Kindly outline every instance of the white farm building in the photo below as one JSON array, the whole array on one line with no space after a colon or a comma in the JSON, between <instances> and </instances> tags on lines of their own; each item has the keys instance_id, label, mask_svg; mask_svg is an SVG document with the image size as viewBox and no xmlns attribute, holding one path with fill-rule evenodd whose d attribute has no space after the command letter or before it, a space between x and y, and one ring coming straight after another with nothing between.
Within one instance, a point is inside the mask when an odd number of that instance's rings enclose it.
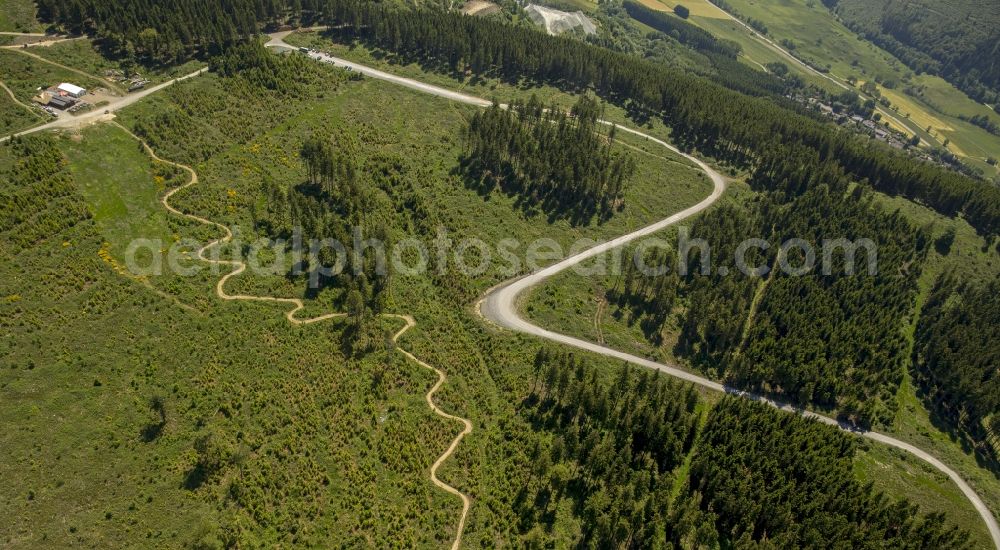
<instances>
[{"instance_id":1,"label":"white farm building","mask_svg":"<svg viewBox=\"0 0 1000 550\"><path fill-rule=\"evenodd\" d=\"M57 86L58 91L63 92L70 96L75 98L79 98L83 97L87 93L86 89L80 87L69 83L62 83Z\"/></svg>"}]
</instances>

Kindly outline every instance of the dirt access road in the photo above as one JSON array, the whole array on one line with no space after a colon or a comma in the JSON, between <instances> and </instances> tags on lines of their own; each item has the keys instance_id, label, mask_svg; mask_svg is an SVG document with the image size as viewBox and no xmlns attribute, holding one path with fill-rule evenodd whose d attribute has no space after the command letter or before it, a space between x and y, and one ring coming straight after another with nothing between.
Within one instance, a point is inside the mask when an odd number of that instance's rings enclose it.
<instances>
[{"instance_id":1,"label":"dirt access road","mask_svg":"<svg viewBox=\"0 0 1000 550\"><path fill-rule=\"evenodd\" d=\"M69 129L76 128L99 122L112 120L114 112L129 106L175 83L196 77L208 71L207 67L192 73L141 91L129 94L115 101L104 107L76 116L64 116L50 122L13 134L15 136L21 136L47 130ZM11 136L0 137L0 142L7 141Z\"/></svg>"}]
</instances>

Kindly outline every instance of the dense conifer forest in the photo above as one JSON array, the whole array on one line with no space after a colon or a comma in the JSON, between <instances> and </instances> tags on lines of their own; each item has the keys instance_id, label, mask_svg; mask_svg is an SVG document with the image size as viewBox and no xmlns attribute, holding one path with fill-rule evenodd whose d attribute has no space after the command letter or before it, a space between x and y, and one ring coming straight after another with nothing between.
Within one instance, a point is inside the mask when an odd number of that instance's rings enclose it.
<instances>
[{"instance_id":1,"label":"dense conifer forest","mask_svg":"<svg viewBox=\"0 0 1000 550\"><path fill-rule=\"evenodd\" d=\"M649 371L623 365L613 384L604 383L593 368L571 354L542 350L535 358L532 391L521 413L539 435L530 454L532 474L529 482L515 497L515 506L528 541L543 542L544 527L552 522L560 501L567 497L573 502L573 513L582 521L581 546L603 548L623 545L638 548L654 548L665 544L665 527L670 524L673 474L693 445L698 421L698 396L693 388Z\"/></svg>"},{"instance_id":2,"label":"dense conifer forest","mask_svg":"<svg viewBox=\"0 0 1000 550\"><path fill-rule=\"evenodd\" d=\"M726 206L712 211L694 224L690 238L703 239L711 246L712 273L702 274L700 265L706 253L694 246L686 259L688 275L678 275L676 251L656 252L645 259L646 265L669 267L665 275L647 276L631 265L619 284L608 293L614 302L631 310L651 340L658 343L665 329L678 325L680 333L675 352L737 385L776 394L795 403L837 409L848 418L863 425L892 419L897 406L895 395L906 361L906 341L900 329L913 301L920 263L930 238L899 215L882 210L858 188L849 194L844 186L817 185L785 202L774 192L745 207ZM734 275L736 247L749 235L757 235L774 245L763 252L751 248L746 260L748 270L762 269L756 277ZM814 246L815 267L805 275L788 274L778 267L783 259L793 270L808 264L802 249L792 248L781 258L778 246L794 236ZM824 240L841 238L856 242L871 238L873 247L859 247L852 253L831 247L828 275L821 272ZM877 273L869 273L868 259L877 259ZM849 256L853 255L853 275L847 271ZM719 274L718 265L725 266L731 273Z\"/></svg>"},{"instance_id":3,"label":"dense conifer forest","mask_svg":"<svg viewBox=\"0 0 1000 550\"><path fill-rule=\"evenodd\" d=\"M919 382L925 392L926 399L937 412L978 439L989 443L984 450L996 458L995 449L1000 448L1000 374L997 369L1000 360L1000 280L978 283L961 281L946 274L937 281L923 309L917 329L914 362Z\"/></svg>"},{"instance_id":4,"label":"dense conifer forest","mask_svg":"<svg viewBox=\"0 0 1000 550\"><path fill-rule=\"evenodd\" d=\"M851 478L852 463L857 441L831 427L792 415L783 414L765 405L727 396L714 407L700 436L692 463L683 516L695 522L714 521L715 533L708 529L696 531L700 542L728 541L736 548L821 548L836 547L859 548L970 548L966 534L947 524L940 514L916 514L916 507L904 500L895 502Z\"/></svg>"},{"instance_id":5,"label":"dense conifer forest","mask_svg":"<svg viewBox=\"0 0 1000 550\"><path fill-rule=\"evenodd\" d=\"M554 106L547 109L533 95L527 103L515 102L507 110L496 105L474 115L468 126L463 171L480 192L487 194L497 187L506 192L520 194L527 208L538 206L553 217L566 217L579 224L587 224L594 216L603 221L622 208L625 187L636 171L635 162L630 156L613 152L615 130L613 126L605 133L605 127L598 123L601 112L601 105L592 98L582 97L568 114Z\"/></svg>"},{"instance_id":6,"label":"dense conifer forest","mask_svg":"<svg viewBox=\"0 0 1000 550\"><path fill-rule=\"evenodd\" d=\"M288 5L279 1L260 3L238 0L214 2L129 0L125 5L77 0L42 0L41 15L70 30L93 32L108 39L117 53L156 56L165 48L169 59L221 50L235 42L248 39L257 30L247 16L254 13L259 23L294 18L331 24L342 39L359 39L394 52L404 52L416 59L438 64L444 69L465 71L517 81L528 79L580 90L591 88L607 99L628 107L636 116L661 116L673 130L675 142L733 164L753 168L769 153L793 143L813 151L813 163L838 165L846 174L881 191L919 201L950 217L960 213L984 235L1000 233L1000 189L932 165L917 162L905 155L792 112L769 99L749 97L699 78L625 54L489 19L417 10L402 10L379 3L354 0L314 0ZM156 35L156 40L143 41L143 33Z\"/></svg>"},{"instance_id":7,"label":"dense conifer forest","mask_svg":"<svg viewBox=\"0 0 1000 550\"><path fill-rule=\"evenodd\" d=\"M949 525L941 515L923 514L911 503L891 499L854 480L852 470L857 441L833 428L739 398L726 397L708 410L693 388L651 371L625 365L611 378L598 377L593 367L571 354L543 350L536 356L531 392L519 412L531 427L530 474L513 501L527 547L544 547L547 541L589 548L680 548L703 547L766 548L881 547L904 548L968 548L967 534ZM569 538L568 522L579 526L578 538ZM690 468L688 479L676 478L681 468Z\"/></svg>"}]
</instances>

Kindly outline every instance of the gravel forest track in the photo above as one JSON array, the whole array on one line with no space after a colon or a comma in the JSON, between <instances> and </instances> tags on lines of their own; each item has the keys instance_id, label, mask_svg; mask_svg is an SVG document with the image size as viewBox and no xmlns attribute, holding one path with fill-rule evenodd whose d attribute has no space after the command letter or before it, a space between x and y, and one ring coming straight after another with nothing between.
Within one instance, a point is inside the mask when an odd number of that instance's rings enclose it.
<instances>
[{"instance_id":1,"label":"gravel forest track","mask_svg":"<svg viewBox=\"0 0 1000 550\"><path fill-rule=\"evenodd\" d=\"M347 313L335 312L307 318L300 318L296 315L306 307L302 299L226 293L225 287L228 280L241 274L246 270L246 263L239 260L221 260L207 256L205 252L233 240L232 231L226 226L203 217L181 211L170 204L170 199L177 193L199 183L198 173L189 166L161 158L155 152L145 141L117 122L112 121L113 125L119 128L141 144L148 155L155 161L186 171L190 177L189 181L165 193L159 201L172 214L215 227L223 232L224 236L206 244L197 251L197 258L203 262L232 267L231 271L216 282L215 292L219 299L230 301L247 301L284 304L294 306L284 314L292 325L308 325L334 319L347 318ZM430 467L430 479L435 486L459 498L463 504L452 546L454 550L460 547L465 524L471 504L469 497L438 478L437 472L441 465L451 457L464 437L472 433L473 426L470 420L444 412L434 403L433 396L448 379L444 372L419 359L410 352L398 346L394 348L408 359L420 366L437 374L437 381L426 394L426 401L432 411L442 418L461 423L464 429L452 441L447 449ZM393 335L392 341L395 345L405 333L418 325L412 316L403 314L381 314L383 318L401 320L405 325Z\"/></svg>"}]
</instances>

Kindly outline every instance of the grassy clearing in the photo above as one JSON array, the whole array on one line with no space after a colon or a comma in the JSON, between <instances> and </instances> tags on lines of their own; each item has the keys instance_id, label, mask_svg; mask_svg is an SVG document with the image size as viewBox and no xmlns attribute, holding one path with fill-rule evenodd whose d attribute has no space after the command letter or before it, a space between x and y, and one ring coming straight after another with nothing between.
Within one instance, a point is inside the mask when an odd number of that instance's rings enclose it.
<instances>
[{"instance_id":1,"label":"grassy clearing","mask_svg":"<svg viewBox=\"0 0 1000 550\"><path fill-rule=\"evenodd\" d=\"M44 121L41 111L33 109L29 110L15 102L5 90L0 89L0 135L6 135L34 125Z\"/></svg>"},{"instance_id":2,"label":"grassy clearing","mask_svg":"<svg viewBox=\"0 0 1000 550\"><path fill-rule=\"evenodd\" d=\"M872 482L876 489L888 495L904 495L912 502L918 503L922 511L944 512L958 525L969 531L973 548L992 548L992 542L981 518L965 497L945 475L923 462L902 451L864 441L854 459L854 472L857 479L864 483Z\"/></svg>"},{"instance_id":3,"label":"grassy clearing","mask_svg":"<svg viewBox=\"0 0 1000 550\"><path fill-rule=\"evenodd\" d=\"M106 71L120 69L120 63L108 59L102 55L97 44L89 40L83 39L56 43L48 46L32 48L31 52L46 59L73 67L103 79ZM193 61L182 64L150 70L140 67L139 72L154 84L162 82L191 73L204 66L202 62Z\"/></svg>"},{"instance_id":4,"label":"grassy clearing","mask_svg":"<svg viewBox=\"0 0 1000 550\"><path fill-rule=\"evenodd\" d=\"M980 495L996 516L1000 514L1000 472L989 471L996 466L981 464L971 451L971 447L961 434L956 433L946 422L936 418L921 398L908 371L897 394L900 410L892 426L886 427L889 433L917 445L938 457L954 468ZM933 239L937 239L949 231L955 231L954 241L947 250L931 247L919 281L919 289L912 319L904 329L912 341L919 313L936 279L944 272L954 272L960 280L983 281L993 279L1000 271L1000 253L995 246L991 248L964 220L946 218L924 207L902 199L880 196L880 200L889 208L896 208L916 225L933 227Z\"/></svg>"},{"instance_id":5,"label":"grassy clearing","mask_svg":"<svg viewBox=\"0 0 1000 550\"><path fill-rule=\"evenodd\" d=\"M324 544L336 539L351 547L351 532L364 532L375 540L397 540L405 546L437 545L448 538L457 503L426 481L426 470L450 437L451 427L429 412L422 397L433 378L396 355L355 361L339 355L336 324L295 330L274 307L211 300L212 280L169 289L177 301L164 299L133 279L119 275L110 261L99 254L107 240L118 251L133 237L158 234L164 229L155 198L161 190L153 167L121 131L105 125L60 140L75 178L96 218L0 263L4 341L0 346L0 417L19 419L0 438L8 459L0 467L3 476L20 480L0 503L5 522L0 532L4 547L70 546L113 547L137 545L186 546L218 539L220 526L231 528L227 507L236 486L244 505L257 506L256 521L295 527L294 534L277 535L286 544ZM218 483L198 484L194 440L210 432L244 460ZM166 404L163 422L149 404L156 395ZM176 302L197 304L198 311L179 308ZM0 149L0 163L10 161Z\"/></svg>"},{"instance_id":6,"label":"grassy clearing","mask_svg":"<svg viewBox=\"0 0 1000 550\"><path fill-rule=\"evenodd\" d=\"M162 165L154 164L131 137L112 125L100 125L89 131L65 151L70 161L70 169L79 186L79 190L91 207L94 218L106 240L115 247L111 250L118 258L123 258L129 242L133 239L158 239L166 244L172 242L167 213L158 200L166 188L184 183L181 176L169 181L159 171Z\"/></svg>"},{"instance_id":7,"label":"grassy clearing","mask_svg":"<svg viewBox=\"0 0 1000 550\"><path fill-rule=\"evenodd\" d=\"M14 51L0 50L0 77L22 102L29 103L33 97L39 93L39 88L45 88L63 82L72 82L85 87L94 88L107 86L107 82L95 76L88 78L83 77L79 74L21 54Z\"/></svg>"},{"instance_id":8,"label":"grassy clearing","mask_svg":"<svg viewBox=\"0 0 1000 550\"><path fill-rule=\"evenodd\" d=\"M0 0L0 31L5 32L43 32L45 27L36 20L36 7L33 0Z\"/></svg>"}]
</instances>

